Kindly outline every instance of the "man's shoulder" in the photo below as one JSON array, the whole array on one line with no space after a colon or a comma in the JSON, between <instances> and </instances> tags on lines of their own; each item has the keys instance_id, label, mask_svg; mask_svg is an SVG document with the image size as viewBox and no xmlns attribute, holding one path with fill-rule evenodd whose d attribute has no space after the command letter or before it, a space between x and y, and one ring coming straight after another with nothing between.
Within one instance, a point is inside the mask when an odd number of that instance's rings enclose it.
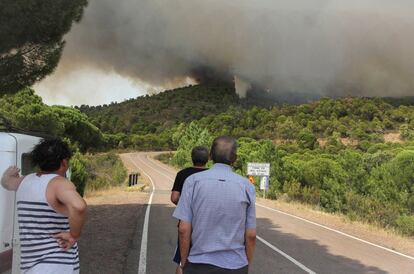
<instances>
[{"instance_id":1,"label":"man's shoulder","mask_svg":"<svg viewBox=\"0 0 414 274\"><path fill-rule=\"evenodd\" d=\"M73 182L66 178L62 176L56 176L49 181L48 186L54 188L59 191L62 190L71 189L76 188Z\"/></svg>"},{"instance_id":2,"label":"man's shoulder","mask_svg":"<svg viewBox=\"0 0 414 274\"><path fill-rule=\"evenodd\" d=\"M184 168L177 172L177 174L181 174L186 173L191 170L191 167L188 167Z\"/></svg>"},{"instance_id":3,"label":"man's shoulder","mask_svg":"<svg viewBox=\"0 0 414 274\"><path fill-rule=\"evenodd\" d=\"M181 180L183 180L187 177L188 177L190 173L190 169L192 168L188 167L187 168L181 169L181 170L177 172L176 177L177 178L181 178Z\"/></svg>"},{"instance_id":4,"label":"man's shoulder","mask_svg":"<svg viewBox=\"0 0 414 274\"><path fill-rule=\"evenodd\" d=\"M188 177L193 175L194 174L199 173L206 170L202 169L200 169L200 170L193 167L188 167L186 168L185 168L181 170L177 173L177 177L178 176L184 177L184 179Z\"/></svg>"}]
</instances>

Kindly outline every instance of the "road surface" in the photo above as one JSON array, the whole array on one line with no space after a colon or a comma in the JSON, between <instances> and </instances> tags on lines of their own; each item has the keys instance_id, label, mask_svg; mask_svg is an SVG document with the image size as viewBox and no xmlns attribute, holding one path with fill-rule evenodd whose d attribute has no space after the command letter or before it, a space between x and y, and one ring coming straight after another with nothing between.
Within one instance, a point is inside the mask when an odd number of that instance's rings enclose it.
<instances>
[{"instance_id":1,"label":"road surface","mask_svg":"<svg viewBox=\"0 0 414 274\"><path fill-rule=\"evenodd\" d=\"M414 273L414 258L382 247L333 229L257 204L257 231L258 237L254 261L251 267L250 273L259 274L282 273L395 273L401 274L408 273ZM137 273L160 274L174 273L175 266L172 262L172 257L176 246L177 236L177 221L171 217L174 209L169 199L173 180L176 172L171 168L153 159L150 153L133 153L123 155L123 159L128 161L151 179L151 196L144 216L138 225L141 234L140 243L140 249L137 253Z\"/></svg>"}]
</instances>

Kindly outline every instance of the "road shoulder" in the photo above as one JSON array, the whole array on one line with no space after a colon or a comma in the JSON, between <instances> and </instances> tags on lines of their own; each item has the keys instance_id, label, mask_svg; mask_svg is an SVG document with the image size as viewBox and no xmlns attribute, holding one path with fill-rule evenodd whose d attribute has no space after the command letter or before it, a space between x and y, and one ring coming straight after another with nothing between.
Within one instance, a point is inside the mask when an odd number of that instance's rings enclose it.
<instances>
[{"instance_id":1,"label":"road shoulder","mask_svg":"<svg viewBox=\"0 0 414 274\"><path fill-rule=\"evenodd\" d=\"M81 240L79 241L81 268L83 273L95 274L106 273L131 273L126 270L134 269L136 272L139 256L133 254L139 248L142 226L140 225L143 221L145 214L146 204L148 200L148 193L127 191L125 188L116 188L111 190L101 191L90 197L86 198L88 206L88 217Z\"/></svg>"}]
</instances>

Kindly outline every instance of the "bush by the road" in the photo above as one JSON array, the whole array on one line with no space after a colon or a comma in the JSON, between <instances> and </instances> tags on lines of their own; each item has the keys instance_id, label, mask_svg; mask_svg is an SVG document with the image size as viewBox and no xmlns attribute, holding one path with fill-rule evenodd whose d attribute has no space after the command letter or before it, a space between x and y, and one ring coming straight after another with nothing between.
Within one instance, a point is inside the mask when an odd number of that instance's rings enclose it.
<instances>
[{"instance_id":1,"label":"bush by the road","mask_svg":"<svg viewBox=\"0 0 414 274\"><path fill-rule=\"evenodd\" d=\"M78 192L81 196L83 196L85 191L86 184L89 177L89 175L86 169L87 164L87 160L86 159L83 155L78 152L76 152L70 161L71 173L71 180L75 185Z\"/></svg>"},{"instance_id":2,"label":"bush by the road","mask_svg":"<svg viewBox=\"0 0 414 274\"><path fill-rule=\"evenodd\" d=\"M86 160L86 167L88 178L85 191L86 193L96 191L96 190L107 189L113 187L121 186L126 183L127 176L128 174L126 169L118 155L110 152L110 153L87 155L85 156Z\"/></svg>"}]
</instances>

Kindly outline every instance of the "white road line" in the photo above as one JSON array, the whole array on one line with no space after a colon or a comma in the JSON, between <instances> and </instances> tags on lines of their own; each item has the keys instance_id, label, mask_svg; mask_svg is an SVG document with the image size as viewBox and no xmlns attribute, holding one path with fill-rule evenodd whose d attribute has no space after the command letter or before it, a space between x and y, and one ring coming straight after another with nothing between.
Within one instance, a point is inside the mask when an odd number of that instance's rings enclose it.
<instances>
[{"instance_id":1,"label":"white road line","mask_svg":"<svg viewBox=\"0 0 414 274\"><path fill-rule=\"evenodd\" d=\"M144 221L142 236L141 242L140 255L139 261L138 274L146 274L147 254L148 232L149 220L150 210L155 190L155 185L151 177L142 169L136 164L131 155L129 155L129 157L134 166L140 170L144 175L148 177L152 185L152 189L149 201L146 210Z\"/></svg>"},{"instance_id":2,"label":"white road line","mask_svg":"<svg viewBox=\"0 0 414 274\"><path fill-rule=\"evenodd\" d=\"M264 244L284 257L309 274L315 274L317 273L311 270L301 263L286 253L276 247L267 241L262 238L258 235L255 237ZM143 163L148 167L167 178L173 181L169 176L159 171L142 161L141 163ZM155 164L159 167L163 168L165 170L167 170L154 162L153 163ZM147 159L152 162L148 156L146 156Z\"/></svg>"},{"instance_id":3,"label":"white road line","mask_svg":"<svg viewBox=\"0 0 414 274\"><path fill-rule=\"evenodd\" d=\"M339 234L346 237L356 240L361 242L381 249L389 252L406 258L414 261L414 257L404 254L383 246L370 242L349 234L340 231L329 227L306 219L295 215L284 212L280 210L274 209L258 203L256 203L256 205L265 209L279 213L314 225ZM169 178L170 177L154 169L156 171L160 174L165 176ZM149 160L155 164L157 163L146 156ZM160 167L167 171L169 171L164 167L162 166L157 164Z\"/></svg>"},{"instance_id":4,"label":"white road line","mask_svg":"<svg viewBox=\"0 0 414 274\"><path fill-rule=\"evenodd\" d=\"M259 236L256 236L257 240L258 239L267 246L273 250L277 252L290 261L299 267L306 272L312 274L316 274L316 273L305 266L292 257L287 254L281 250L277 248Z\"/></svg>"}]
</instances>

